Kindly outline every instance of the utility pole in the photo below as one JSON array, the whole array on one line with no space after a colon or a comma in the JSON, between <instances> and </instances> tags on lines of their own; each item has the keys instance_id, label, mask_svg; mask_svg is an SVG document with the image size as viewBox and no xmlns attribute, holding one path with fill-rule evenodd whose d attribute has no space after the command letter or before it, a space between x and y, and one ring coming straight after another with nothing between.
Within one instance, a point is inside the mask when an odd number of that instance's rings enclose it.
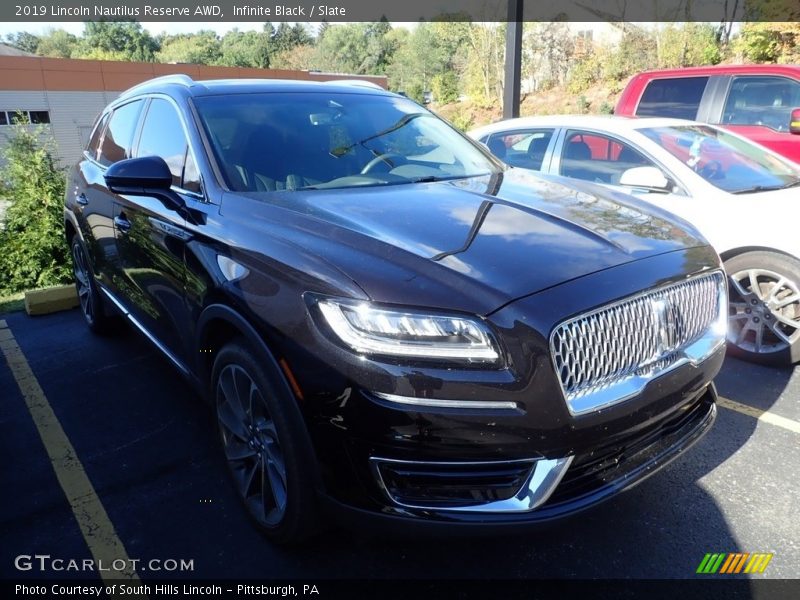
<instances>
[{"instance_id":1,"label":"utility pole","mask_svg":"<svg viewBox=\"0 0 800 600\"><path fill-rule=\"evenodd\" d=\"M503 92L503 115L504 119L520 117L521 66L523 24L522 20L523 0L508 0L508 12L506 40L505 69Z\"/></svg>"}]
</instances>

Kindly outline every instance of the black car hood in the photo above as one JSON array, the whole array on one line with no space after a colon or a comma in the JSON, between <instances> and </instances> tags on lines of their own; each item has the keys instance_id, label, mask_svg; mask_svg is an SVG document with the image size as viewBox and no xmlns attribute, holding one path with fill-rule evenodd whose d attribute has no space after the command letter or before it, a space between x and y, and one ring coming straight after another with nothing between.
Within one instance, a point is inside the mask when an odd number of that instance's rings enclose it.
<instances>
[{"instance_id":1,"label":"black car hood","mask_svg":"<svg viewBox=\"0 0 800 600\"><path fill-rule=\"evenodd\" d=\"M450 290L432 294L431 300L417 299L416 303L459 305L483 313L515 299L600 270L663 253L707 244L690 226L665 213L629 197L591 184L537 176L514 169L499 174L445 182L270 194L269 203L306 215L301 228L306 233L312 228L327 241L320 249L327 259L357 282L374 301L398 302L401 297L406 286L432 289L439 285ZM485 297L480 306L457 301L459 296L475 294ZM349 247L350 253L337 250L337 244ZM304 240L303 246L314 245L314 241Z\"/></svg>"}]
</instances>

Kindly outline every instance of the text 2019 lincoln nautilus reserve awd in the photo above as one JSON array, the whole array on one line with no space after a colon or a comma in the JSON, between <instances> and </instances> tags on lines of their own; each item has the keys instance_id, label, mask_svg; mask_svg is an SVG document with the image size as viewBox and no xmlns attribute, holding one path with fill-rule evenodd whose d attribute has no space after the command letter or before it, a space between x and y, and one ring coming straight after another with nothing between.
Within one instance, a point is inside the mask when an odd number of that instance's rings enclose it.
<instances>
[{"instance_id":1,"label":"text 2019 lincoln nautilus reserve awd","mask_svg":"<svg viewBox=\"0 0 800 600\"><path fill-rule=\"evenodd\" d=\"M523 173L505 165L418 104L370 84L354 82L203 81L175 75L146 82L122 94L100 115L82 160L70 171L64 218L82 310L89 328L100 333L121 316L142 332L213 405L219 428L219 441L235 487L254 520L276 541L299 541L333 517L454 528L534 525L582 510L637 483L680 454L710 428L716 415L713 380L724 358L727 286L717 255L690 225L633 198L586 183Z\"/></svg>"}]
</instances>

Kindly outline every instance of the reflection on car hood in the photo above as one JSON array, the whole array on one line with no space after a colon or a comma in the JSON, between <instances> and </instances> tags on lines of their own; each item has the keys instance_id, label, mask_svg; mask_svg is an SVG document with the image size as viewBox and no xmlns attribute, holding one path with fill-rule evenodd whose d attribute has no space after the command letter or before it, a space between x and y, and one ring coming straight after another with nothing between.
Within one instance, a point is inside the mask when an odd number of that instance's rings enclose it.
<instances>
[{"instance_id":1,"label":"reflection on car hood","mask_svg":"<svg viewBox=\"0 0 800 600\"><path fill-rule=\"evenodd\" d=\"M501 174L435 183L272 194L268 201L311 217L305 227L313 221L326 238L371 255L376 260L408 264L408 253L418 258L410 270L420 269L421 277L430 277L432 272L439 281L458 279L480 287L496 306L514 299L593 272L654 255L706 244L688 225L634 199L590 184L536 176L514 169ZM397 301L390 280L391 274L369 261L340 261L329 253L328 258L358 282L375 301Z\"/></svg>"}]
</instances>

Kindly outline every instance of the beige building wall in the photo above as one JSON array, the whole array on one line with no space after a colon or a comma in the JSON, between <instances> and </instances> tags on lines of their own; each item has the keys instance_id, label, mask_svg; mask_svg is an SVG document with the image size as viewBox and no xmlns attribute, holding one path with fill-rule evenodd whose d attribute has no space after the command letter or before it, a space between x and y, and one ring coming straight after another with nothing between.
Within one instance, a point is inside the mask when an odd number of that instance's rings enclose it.
<instances>
[{"instance_id":1,"label":"beige building wall","mask_svg":"<svg viewBox=\"0 0 800 600\"><path fill-rule=\"evenodd\" d=\"M127 88L157 76L169 74L186 74L196 80L227 78L256 78L327 81L341 79L365 79L386 88L388 80L384 77L347 75L285 70L206 66L202 65L145 63L7 56L0 56L0 111L35 110L47 110L50 117L50 124L44 126L55 141L58 159L62 166L75 163L87 142L95 119L105 106ZM11 130L10 125L0 125L0 151L5 146L8 134Z\"/></svg>"}]
</instances>

